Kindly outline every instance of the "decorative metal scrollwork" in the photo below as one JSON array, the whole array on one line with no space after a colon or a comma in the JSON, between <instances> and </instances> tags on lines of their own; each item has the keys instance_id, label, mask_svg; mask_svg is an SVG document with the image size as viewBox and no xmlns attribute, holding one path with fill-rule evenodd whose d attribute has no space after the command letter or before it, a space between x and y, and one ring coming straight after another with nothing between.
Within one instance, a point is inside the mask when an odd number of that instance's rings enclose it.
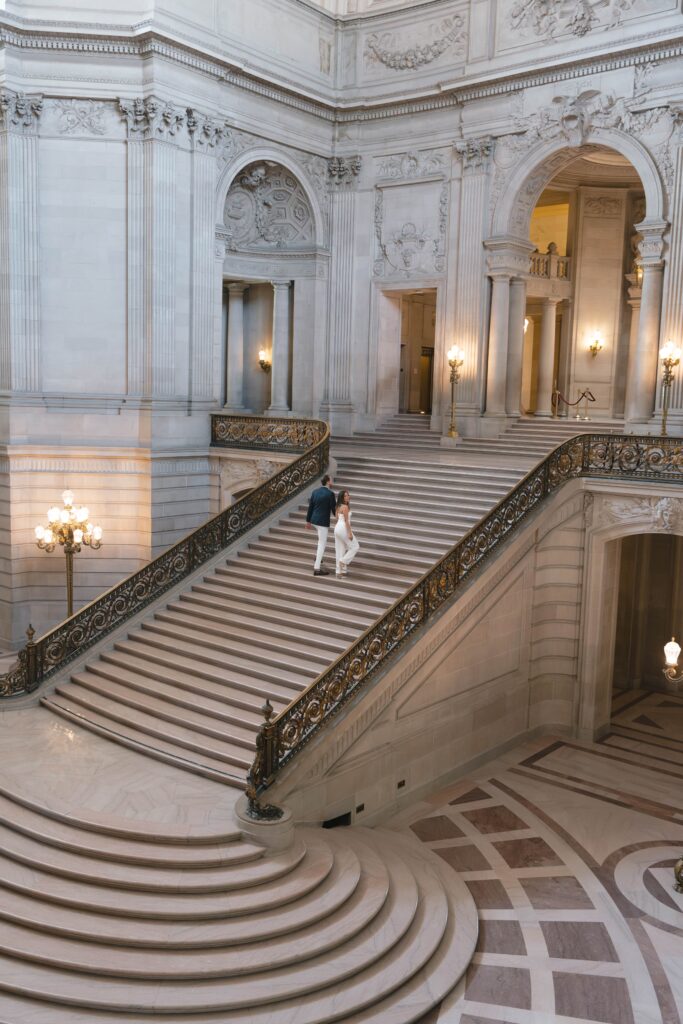
<instances>
[{"instance_id":1,"label":"decorative metal scrollwork","mask_svg":"<svg viewBox=\"0 0 683 1024\"><path fill-rule=\"evenodd\" d=\"M246 447L301 454L297 458L248 494L189 534L169 549L35 641L31 632L28 644L9 671L0 676L0 698L31 691L47 678L198 569L322 474L329 462L329 427L322 421L217 415L212 416L212 444L221 447Z\"/></svg>"}]
</instances>

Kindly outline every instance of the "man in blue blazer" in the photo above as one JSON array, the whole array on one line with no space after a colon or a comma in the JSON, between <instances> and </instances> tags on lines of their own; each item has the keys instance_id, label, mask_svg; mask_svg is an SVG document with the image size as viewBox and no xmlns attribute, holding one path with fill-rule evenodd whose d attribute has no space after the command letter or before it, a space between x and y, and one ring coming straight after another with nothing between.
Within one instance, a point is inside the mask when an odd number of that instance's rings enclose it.
<instances>
[{"instance_id":1,"label":"man in blue blazer","mask_svg":"<svg viewBox=\"0 0 683 1024\"><path fill-rule=\"evenodd\" d=\"M331 515L336 511L336 498L332 486L333 482L331 477L327 474L322 478L321 486L315 489L310 497L306 520L306 529L316 528L318 535L317 551L314 568L314 575L319 576L330 575L329 570L323 566L322 561L328 537Z\"/></svg>"}]
</instances>

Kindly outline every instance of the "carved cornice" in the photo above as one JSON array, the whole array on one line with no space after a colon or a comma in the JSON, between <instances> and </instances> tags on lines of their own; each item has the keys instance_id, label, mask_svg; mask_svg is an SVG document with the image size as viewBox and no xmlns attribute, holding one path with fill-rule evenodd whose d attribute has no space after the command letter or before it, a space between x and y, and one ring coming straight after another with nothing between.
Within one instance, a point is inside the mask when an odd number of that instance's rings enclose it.
<instances>
[{"instance_id":1,"label":"carved cornice","mask_svg":"<svg viewBox=\"0 0 683 1024\"><path fill-rule=\"evenodd\" d=\"M119 109L126 122L129 140L146 141L152 139L167 140L175 135L186 122L187 113L165 100L150 95L150 97L139 97L131 100L119 99Z\"/></svg>"},{"instance_id":2,"label":"carved cornice","mask_svg":"<svg viewBox=\"0 0 683 1024\"><path fill-rule=\"evenodd\" d=\"M49 31L14 16L1 15L0 20L0 45L21 49L70 53L129 55L144 58L157 55L176 64L196 70L232 87L240 88L332 122L342 123L377 120L395 116L457 107L468 101L515 93L522 89L587 77L626 67L632 67L683 56L683 41L661 41L660 34L655 32L643 33L629 42L629 48L604 54L604 45L598 44L554 62L552 67L532 71L522 69L491 80L477 81L444 89L440 85L427 95L423 92L399 101L379 99L373 106L365 102L337 102L332 98L302 96L298 81L283 78L276 84L262 80L258 75L237 68L226 60L207 57L189 40L181 44L170 40L155 28L145 24L144 38L122 37L120 26L94 25L86 36L80 25ZM96 35L97 31L111 31L111 37Z\"/></svg>"},{"instance_id":3,"label":"carved cornice","mask_svg":"<svg viewBox=\"0 0 683 1024\"><path fill-rule=\"evenodd\" d=\"M329 181L334 186L350 185L354 183L360 173L362 164L362 158L358 155L347 157L334 156L328 159L327 164Z\"/></svg>"},{"instance_id":4,"label":"carved cornice","mask_svg":"<svg viewBox=\"0 0 683 1024\"><path fill-rule=\"evenodd\" d=\"M35 94L28 95L21 92L2 90L0 94L0 129L12 131L23 134L34 134L37 130L39 117L43 107L43 95Z\"/></svg>"}]
</instances>

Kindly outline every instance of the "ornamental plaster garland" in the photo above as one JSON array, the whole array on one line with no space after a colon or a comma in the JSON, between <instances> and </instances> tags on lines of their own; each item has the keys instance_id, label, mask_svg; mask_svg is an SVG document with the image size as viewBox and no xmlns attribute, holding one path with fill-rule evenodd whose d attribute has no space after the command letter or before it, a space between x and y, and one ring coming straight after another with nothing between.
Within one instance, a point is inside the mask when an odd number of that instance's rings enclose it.
<instances>
[{"instance_id":1,"label":"ornamental plaster garland","mask_svg":"<svg viewBox=\"0 0 683 1024\"><path fill-rule=\"evenodd\" d=\"M397 34L393 32L373 33L367 37L365 45L365 61L367 67L379 63L388 68L395 71L415 70L436 60L451 47L461 56L464 51L464 45L467 37L464 27L464 19L458 15L454 15L428 27L426 31L427 39L404 49L400 49L400 40Z\"/></svg>"}]
</instances>

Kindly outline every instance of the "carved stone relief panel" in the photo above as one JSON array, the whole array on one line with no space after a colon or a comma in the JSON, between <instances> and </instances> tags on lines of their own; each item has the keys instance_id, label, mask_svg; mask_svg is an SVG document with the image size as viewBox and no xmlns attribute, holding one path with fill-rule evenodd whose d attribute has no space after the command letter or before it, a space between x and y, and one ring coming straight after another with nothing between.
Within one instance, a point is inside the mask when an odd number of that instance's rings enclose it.
<instances>
[{"instance_id":1,"label":"carved stone relief panel","mask_svg":"<svg viewBox=\"0 0 683 1024\"><path fill-rule=\"evenodd\" d=\"M362 43L364 77L378 77L391 72L415 73L430 64L447 62L451 65L465 60L467 40L467 24L465 8L436 20L425 19L418 23L401 24L378 31L371 31L364 35Z\"/></svg>"},{"instance_id":2,"label":"carved stone relief panel","mask_svg":"<svg viewBox=\"0 0 683 1024\"><path fill-rule=\"evenodd\" d=\"M251 249L310 248L316 238L313 214L306 194L300 182L288 169L270 160L251 164L242 171L229 189L224 210L224 218L230 248Z\"/></svg>"},{"instance_id":3,"label":"carved stone relief panel","mask_svg":"<svg viewBox=\"0 0 683 1024\"><path fill-rule=\"evenodd\" d=\"M375 177L379 180L386 179L395 180L420 178L446 174L449 168L449 153L445 150L430 149L426 150L416 150L383 156L375 158L373 166Z\"/></svg>"},{"instance_id":4,"label":"carved stone relief panel","mask_svg":"<svg viewBox=\"0 0 683 1024\"><path fill-rule=\"evenodd\" d=\"M449 186L446 180L434 182L418 182L402 185L376 188L374 213L375 247L374 276L397 276L403 278L427 274L442 274L445 270L445 250L449 209Z\"/></svg>"},{"instance_id":5,"label":"carved stone relief panel","mask_svg":"<svg viewBox=\"0 0 683 1024\"><path fill-rule=\"evenodd\" d=\"M637 525L642 527L644 531L653 532L683 533L683 500L673 497L648 496L644 497L609 497L601 495L595 499L591 524L594 529L619 524L630 527Z\"/></svg>"},{"instance_id":6,"label":"carved stone relief panel","mask_svg":"<svg viewBox=\"0 0 683 1024\"><path fill-rule=\"evenodd\" d=\"M499 40L501 49L541 39L581 38L592 33L614 29L631 19L649 17L675 8L675 0L502 0L502 14Z\"/></svg>"}]
</instances>

